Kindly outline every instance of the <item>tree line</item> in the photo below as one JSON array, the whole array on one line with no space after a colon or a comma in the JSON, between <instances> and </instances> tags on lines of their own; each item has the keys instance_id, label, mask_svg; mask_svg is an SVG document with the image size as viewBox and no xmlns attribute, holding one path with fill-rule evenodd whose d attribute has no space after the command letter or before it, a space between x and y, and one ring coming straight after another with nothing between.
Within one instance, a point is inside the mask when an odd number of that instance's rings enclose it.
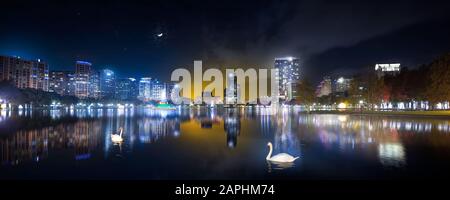
<instances>
[{"instance_id":1,"label":"tree line","mask_svg":"<svg viewBox=\"0 0 450 200\"><path fill-rule=\"evenodd\" d=\"M352 105L359 104L362 100L367 107L371 108L383 102L400 102L427 101L431 107L438 103L450 101L450 52L435 59L429 64L422 65L415 69L403 68L398 75L386 75L379 77L375 70L371 70L367 73L362 73L354 75L351 80L349 89L341 95L331 95L320 97L316 97L314 88L308 80L302 80L298 85L299 94L295 102L306 105L311 105L315 103L330 105L339 102L346 102Z\"/></svg>"}]
</instances>

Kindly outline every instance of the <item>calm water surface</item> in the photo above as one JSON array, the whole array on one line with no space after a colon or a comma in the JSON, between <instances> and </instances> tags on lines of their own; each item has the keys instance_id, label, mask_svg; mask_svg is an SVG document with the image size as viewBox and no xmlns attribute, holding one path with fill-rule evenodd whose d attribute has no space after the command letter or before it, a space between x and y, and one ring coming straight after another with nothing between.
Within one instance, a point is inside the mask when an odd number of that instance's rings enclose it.
<instances>
[{"instance_id":1,"label":"calm water surface","mask_svg":"<svg viewBox=\"0 0 450 200\"><path fill-rule=\"evenodd\" d=\"M287 109L276 110L268 109L218 109L194 108L171 111L159 111L142 109L126 110L96 110L12 112L1 111L0 120L0 179L391 179L450 178L450 120L446 118L367 116L351 115L299 114L295 110ZM267 142L273 142L274 154L284 152L301 158L289 165L280 165L266 162L265 158L268 152ZM124 128L124 143L114 145L109 134L117 132L120 126Z\"/></svg>"}]
</instances>

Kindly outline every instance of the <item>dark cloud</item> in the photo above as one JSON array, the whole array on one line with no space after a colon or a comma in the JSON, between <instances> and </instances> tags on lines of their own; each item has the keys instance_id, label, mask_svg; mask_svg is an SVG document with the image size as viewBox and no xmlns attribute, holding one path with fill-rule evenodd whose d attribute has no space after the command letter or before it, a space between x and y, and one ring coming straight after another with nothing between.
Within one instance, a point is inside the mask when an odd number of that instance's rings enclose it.
<instances>
[{"instance_id":1,"label":"dark cloud","mask_svg":"<svg viewBox=\"0 0 450 200\"><path fill-rule=\"evenodd\" d=\"M411 68L415 68L419 65L428 63L445 52L450 52L450 25L450 19L444 20L429 21L407 26L398 30L365 40L350 46L332 48L312 56L306 62L307 70L316 80L324 75L349 75L373 69L373 66L377 63L387 63L396 62L401 63L403 67Z\"/></svg>"},{"instance_id":2,"label":"dark cloud","mask_svg":"<svg viewBox=\"0 0 450 200\"><path fill-rule=\"evenodd\" d=\"M257 10L257 16L252 18L252 22L247 21L245 14L240 21L235 21L235 27L225 27L221 30L212 31L218 35L211 36L211 32L207 32L205 36L210 36L208 52L220 59L225 63L251 63L261 65L271 65L273 57L291 55L306 59L313 55L338 47L348 47L365 40L393 32L414 24L445 17L449 7L445 2L434 2L388 1L384 2L376 1L371 2L365 1L316 1L274 2L265 8Z\"/></svg>"}]
</instances>

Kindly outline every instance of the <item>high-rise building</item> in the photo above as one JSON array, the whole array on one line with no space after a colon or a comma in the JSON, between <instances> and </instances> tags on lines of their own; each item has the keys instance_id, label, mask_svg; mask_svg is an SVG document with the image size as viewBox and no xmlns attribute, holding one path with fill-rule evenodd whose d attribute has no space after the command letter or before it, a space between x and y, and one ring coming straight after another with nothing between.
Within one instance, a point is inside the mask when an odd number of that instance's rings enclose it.
<instances>
[{"instance_id":1,"label":"high-rise building","mask_svg":"<svg viewBox=\"0 0 450 200\"><path fill-rule=\"evenodd\" d=\"M100 82L100 72L93 69L92 69L90 74L89 77L88 97L97 99L101 97Z\"/></svg>"},{"instance_id":2,"label":"high-rise building","mask_svg":"<svg viewBox=\"0 0 450 200\"><path fill-rule=\"evenodd\" d=\"M147 101L151 100L151 94L152 82L152 78L148 77L144 77L140 79L139 84L139 92L138 99L142 100L143 101Z\"/></svg>"},{"instance_id":3,"label":"high-rise building","mask_svg":"<svg viewBox=\"0 0 450 200\"><path fill-rule=\"evenodd\" d=\"M92 71L91 66L92 68L92 64L88 62L82 61L76 61L75 80L75 96L79 98L88 98L89 96L89 86L90 76Z\"/></svg>"},{"instance_id":4,"label":"high-rise building","mask_svg":"<svg viewBox=\"0 0 450 200\"><path fill-rule=\"evenodd\" d=\"M15 84L16 87L24 89L24 88L28 88L46 91L48 91L49 83L49 76L48 65L44 62L39 59L35 61L26 60L19 57L0 56L0 81L9 81Z\"/></svg>"},{"instance_id":5,"label":"high-rise building","mask_svg":"<svg viewBox=\"0 0 450 200\"><path fill-rule=\"evenodd\" d=\"M102 98L107 97L114 97L115 93L116 85L116 79L114 71L107 69L103 69L100 73L100 95Z\"/></svg>"},{"instance_id":6,"label":"high-rise building","mask_svg":"<svg viewBox=\"0 0 450 200\"><path fill-rule=\"evenodd\" d=\"M331 94L332 92L332 81L330 77L328 76L326 76L320 83L317 88L316 91L316 96L318 97L327 96Z\"/></svg>"},{"instance_id":7,"label":"high-rise building","mask_svg":"<svg viewBox=\"0 0 450 200\"><path fill-rule=\"evenodd\" d=\"M225 103L228 104L235 104L240 103L240 87L238 83L237 82L237 77L235 73L231 73L227 75L227 85L225 89Z\"/></svg>"},{"instance_id":8,"label":"high-rise building","mask_svg":"<svg viewBox=\"0 0 450 200\"><path fill-rule=\"evenodd\" d=\"M173 84L169 85L162 82L158 80L147 77L144 78L141 78L140 82L139 80L139 92L138 99L142 100L143 101L151 101L149 100L158 101L165 101L169 100L171 93L172 95L172 90L175 86Z\"/></svg>"},{"instance_id":9,"label":"high-rise building","mask_svg":"<svg viewBox=\"0 0 450 200\"><path fill-rule=\"evenodd\" d=\"M340 77L334 81L334 93L342 93L346 92L350 89L350 85L352 80L353 79L349 78Z\"/></svg>"},{"instance_id":10,"label":"high-rise building","mask_svg":"<svg viewBox=\"0 0 450 200\"><path fill-rule=\"evenodd\" d=\"M400 63L394 63L390 64L376 64L375 67L375 71L377 72L377 76L380 77L387 75L395 76L395 75L399 74L401 69L400 67Z\"/></svg>"},{"instance_id":11,"label":"high-rise building","mask_svg":"<svg viewBox=\"0 0 450 200\"><path fill-rule=\"evenodd\" d=\"M275 60L274 69L278 70L279 92L280 97L282 100L289 101L296 98L298 95L297 86L300 80L300 61L298 58L290 57L283 58L276 58Z\"/></svg>"},{"instance_id":12,"label":"high-rise building","mask_svg":"<svg viewBox=\"0 0 450 200\"><path fill-rule=\"evenodd\" d=\"M61 95L74 95L74 84L73 86L74 78L74 72L66 71L51 71L50 74L49 88L49 92L54 92Z\"/></svg>"},{"instance_id":13,"label":"high-rise building","mask_svg":"<svg viewBox=\"0 0 450 200\"><path fill-rule=\"evenodd\" d=\"M151 100L160 101L166 100L166 95L165 84L158 80L154 79L151 83Z\"/></svg>"},{"instance_id":14,"label":"high-rise building","mask_svg":"<svg viewBox=\"0 0 450 200\"><path fill-rule=\"evenodd\" d=\"M50 74L49 88L49 92L54 92L61 95L64 93L65 83L65 78L64 74L66 74L62 71L51 71Z\"/></svg>"},{"instance_id":15,"label":"high-rise building","mask_svg":"<svg viewBox=\"0 0 450 200\"><path fill-rule=\"evenodd\" d=\"M37 61L32 61L33 65L31 76L31 88L46 91L48 91L49 81L49 72L48 65L40 60L39 58Z\"/></svg>"},{"instance_id":16,"label":"high-rise building","mask_svg":"<svg viewBox=\"0 0 450 200\"><path fill-rule=\"evenodd\" d=\"M120 100L133 100L137 98L138 96L138 82L133 78L120 78L122 79L117 79L116 88L116 98Z\"/></svg>"},{"instance_id":17,"label":"high-rise building","mask_svg":"<svg viewBox=\"0 0 450 200\"><path fill-rule=\"evenodd\" d=\"M66 91L65 95L74 96L75 96L76 76L74 72L72 70L71 72L67 74L68 80Z\"/></svg>"},{"instance_id":18,"label":"high-rise building","mask_svg":"<svg viewBox=\"0 0 450 200\"><path fill-rule=\"evenodd\" d=\"M163 84L165 85L165 100L170 100L172 98L172 94L174 90L175 86L175 84L173 83L167 83Z\"/></svg>"}]
</instances>

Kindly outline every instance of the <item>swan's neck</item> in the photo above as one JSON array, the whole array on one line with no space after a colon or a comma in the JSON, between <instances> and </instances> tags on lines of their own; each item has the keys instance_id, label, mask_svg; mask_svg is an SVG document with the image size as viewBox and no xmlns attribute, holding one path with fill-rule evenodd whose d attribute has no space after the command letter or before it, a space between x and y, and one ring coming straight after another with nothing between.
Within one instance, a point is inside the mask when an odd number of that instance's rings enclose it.
<instances>
[{"instance_id":1,"label":"swan's neck","mask_svg":"<svg viewBox=\"0 0 450 200\"><path fill-rule=\"evenodd\" d=\"M122 135L123 129L120 129L120 131L119 136L122 137Z\"/></svg>"},{"instance_id":2,"label":"swan's neck","mask_svg":"<svg viewBox=\"0 0 450 200\"><path fill-rule=\"evenodd\" d=\"M272 145L269 145L269 152L266 158L266 160L269 160L271 158L272 152Z\"/></svg>"}]
</instances>

